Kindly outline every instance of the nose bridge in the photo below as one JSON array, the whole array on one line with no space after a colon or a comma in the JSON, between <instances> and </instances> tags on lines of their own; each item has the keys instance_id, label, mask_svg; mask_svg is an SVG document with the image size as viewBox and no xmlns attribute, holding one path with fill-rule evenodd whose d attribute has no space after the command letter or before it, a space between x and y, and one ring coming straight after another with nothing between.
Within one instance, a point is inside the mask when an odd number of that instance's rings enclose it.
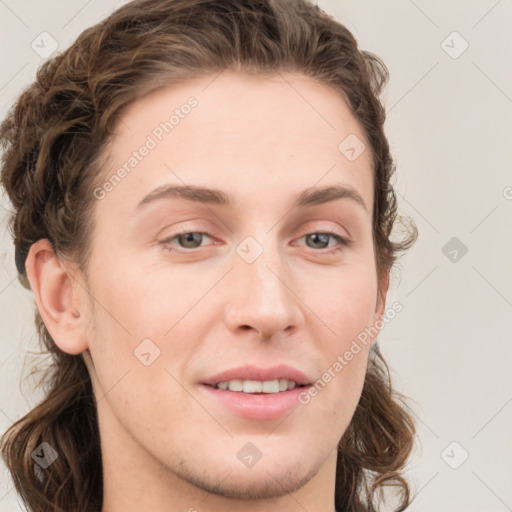
<instances>
[{"instance_id":1,"label":"nose bridge","mask_svg":"<svg viewBox=\"0 0 512 512\"><path fill-rule=\"evenodd\" d=\"M230 313L228 317L231 328L235 329L241 326L248 326L253 328L266 338L272 337L279 332L292 326L296 326L300 320L300 310L297 303L297 297L291 292L289 282L292 278L285 259L286 255L276 239L269 234L262 233L256 236L247 236L236 248L236 258L235 271L232 277L236 282L236 292L229 302L228 309Z\"/></svg>"},{"instance_id":2,"label":"nose bridge","mask_svg":"<svg viewBox=\"0 0 512 512\"><path fill-rule=\"evenodd\" d=\"M262 252L252 263L246 262L240 264L242 274L247 275L253 293L251 295L254 297L265 298L267 303L271 297L277 299L285 299L285 294L283 288L283 282L278 277L284 278L283 271L284 266L283 261L283 256L280 252L280 248L270 242L269 236L262 245Z\"/></svg>"},{"instance_id":3,"label":"nose bridge","mask_svg":"<svg viewBox=\"0 0 512 512\"><path fill-rule=\"evenodd\" d=\"M264 299L267 304L274 300L282 301L287 299L286 294L283 289L284 284L278 277L284 278L285 270L285 264L283 260L282 248L279 247L277 242L269 234L264 237L260 235L257 240L254 236L248 236L237 248L237 253L240 259L237 263L239 276L247 285L251 291L251 297L259 300Z\"/></svg>"}]
</instances>

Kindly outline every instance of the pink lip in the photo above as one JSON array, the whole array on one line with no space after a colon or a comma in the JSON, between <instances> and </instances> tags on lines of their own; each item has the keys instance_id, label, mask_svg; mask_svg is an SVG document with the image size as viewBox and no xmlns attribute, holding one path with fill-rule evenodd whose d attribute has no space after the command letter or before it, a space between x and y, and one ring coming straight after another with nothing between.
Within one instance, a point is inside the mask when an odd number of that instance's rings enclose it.
<instances>
[{"instance_id":1,"label":"pink lip","mask_svg":"<svg viewBox=\"0 0 512 512\"><path fill-rule=\"evenodd\" d=\"M249 380L266 381L278 379L285 379L294 381L299 385L306 385L312 383L312 379L310 379L302 372L288 365L282 364L268 368L262 368L251 365L246 365L236 368L229 369L217 374L202 381L203 384L207 384L213 386L220 382L232 380Z\"/></svg>"},{"instance_id":2,"label":"pink lip","mask_svg":"<svg viewBox=\"0 0 512 512\"><path fill-rule=\"evenodd\" d=\"M218 389L205 384L199 386L201 390L208 398L216 401L224 407L235 414L249 419L266 420L276 419L284 416L289 413L300 404L299 395L307 391L310 386L299 387L279 393L263 394L251 394Z\"/></svg>"},{"instance_id":3,"label":"pink lip","mask_svg":"<svg viewBox=\"0 0 512 512\"><path fill-rule=\"evenodd\" d=\"M262 368L251 365L246 365L226 370L206 379L201 383L200 388L207 397L216 401L235 414L249 419L268 420L279 418L287 414L300 404L299 395L307 390L313 379L308 378L304 373L288 365L283 364L267 368ZM213 386L220 382L234 380L247 380L268 381L277 379L285 379L296 382L298 386L305 386L277 393L270 393L252 394L219 389Z\"/></svg>"}]
</instances>

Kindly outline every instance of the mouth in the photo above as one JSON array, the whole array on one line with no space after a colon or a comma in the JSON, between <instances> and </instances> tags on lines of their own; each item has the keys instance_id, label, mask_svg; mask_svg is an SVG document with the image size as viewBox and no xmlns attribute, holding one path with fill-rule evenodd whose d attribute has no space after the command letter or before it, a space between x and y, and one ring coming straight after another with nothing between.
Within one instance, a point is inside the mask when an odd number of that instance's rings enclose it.
<instances>
[{"instance_id":1,"label":"mouth","mask_svg":"<svg viewBox=\"0 0 512 512\"><path fill-rule=\"evenodd\" d=\"M293 380L285 379L262 380L236 379L232 379L233 380L220 381L215 384L204 384L212 388L225 391L227 390L238 393L262 395L282 393L297 388L304 388L308 386L307 384L300 384Z\"/></svg>"},{"instance_id":2,"label":"mouth","mask_svg":"<svg viewBox=\"0 0 512 512\"><path fill-rule=\"evenodd\" d=\"M300 399L303 392L307 392L313 381L302 372L288 365L280 365L269 368L260 368L249 365L224 371L201 382L199 387L205 399L214 407L219 408L224 413L252 420L271 420L281 418L297 409L303 403Z\"/></svg>"}]
</instances>

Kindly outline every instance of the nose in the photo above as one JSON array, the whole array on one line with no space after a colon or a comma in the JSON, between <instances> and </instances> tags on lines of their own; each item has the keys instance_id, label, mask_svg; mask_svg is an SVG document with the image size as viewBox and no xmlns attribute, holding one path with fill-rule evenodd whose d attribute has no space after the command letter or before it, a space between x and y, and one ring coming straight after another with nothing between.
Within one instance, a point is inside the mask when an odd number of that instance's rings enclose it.
<instances>
[{"instance_id":1,"label":"nose","mask_svg":"<svg viewBox=\"0 0 512 512\"><path fill-rule=\"evenodd\" d=\"M303 321L303 316L297 283L285 260L285 253L277 247L268 243L261 243L263 251L254 261L244 259L238 253L234 254L235 262L235 268L230 274L231 291L228 295L225 311L225 320L230 331L239 334L243 331L251 330L257 333L259 339L267 341L286 336L299 329Z\"/></svg>"}]
</instances>

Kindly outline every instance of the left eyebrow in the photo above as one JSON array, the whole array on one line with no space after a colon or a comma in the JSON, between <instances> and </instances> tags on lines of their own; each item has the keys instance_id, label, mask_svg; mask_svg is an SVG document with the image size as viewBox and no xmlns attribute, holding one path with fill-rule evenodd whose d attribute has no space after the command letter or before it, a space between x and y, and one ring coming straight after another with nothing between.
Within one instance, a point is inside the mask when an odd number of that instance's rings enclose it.
<instances>
[{"instance_id":1,"label":"left eyebrow","mask_svg":"<svg viewBox=\"0 0 512 512\"><path fill-rule=\"evenodd\" d=\"M338 199L350 199L367 211L367 208L365 202L356 190L346 185L333 185L321 188L310 188L303 191L299 194L293 206L296 207L306 207L320 205Z\"/></svg>"},{"instance_id":2,"label":"left eyebrow","mask_svg":"<svg viewBox=\"0 0 512 512\"><path fill-rule=\"evenodd\" d=\"M219 189L214 189L201 187L190 185L164 185L157 188L144 197L137 205L136 210L154 201L162 199L171 199L176 198L191 201L222 206L231 206L233 203L229 195L225 192ZM363 199L355 189L346 185L332 185L321 188L316 188L312 187L304 190L297 195L292 207L310 207L327 203L339 199L350 199L367 211L367 207Z\"/></svg>"}]
</instances>

